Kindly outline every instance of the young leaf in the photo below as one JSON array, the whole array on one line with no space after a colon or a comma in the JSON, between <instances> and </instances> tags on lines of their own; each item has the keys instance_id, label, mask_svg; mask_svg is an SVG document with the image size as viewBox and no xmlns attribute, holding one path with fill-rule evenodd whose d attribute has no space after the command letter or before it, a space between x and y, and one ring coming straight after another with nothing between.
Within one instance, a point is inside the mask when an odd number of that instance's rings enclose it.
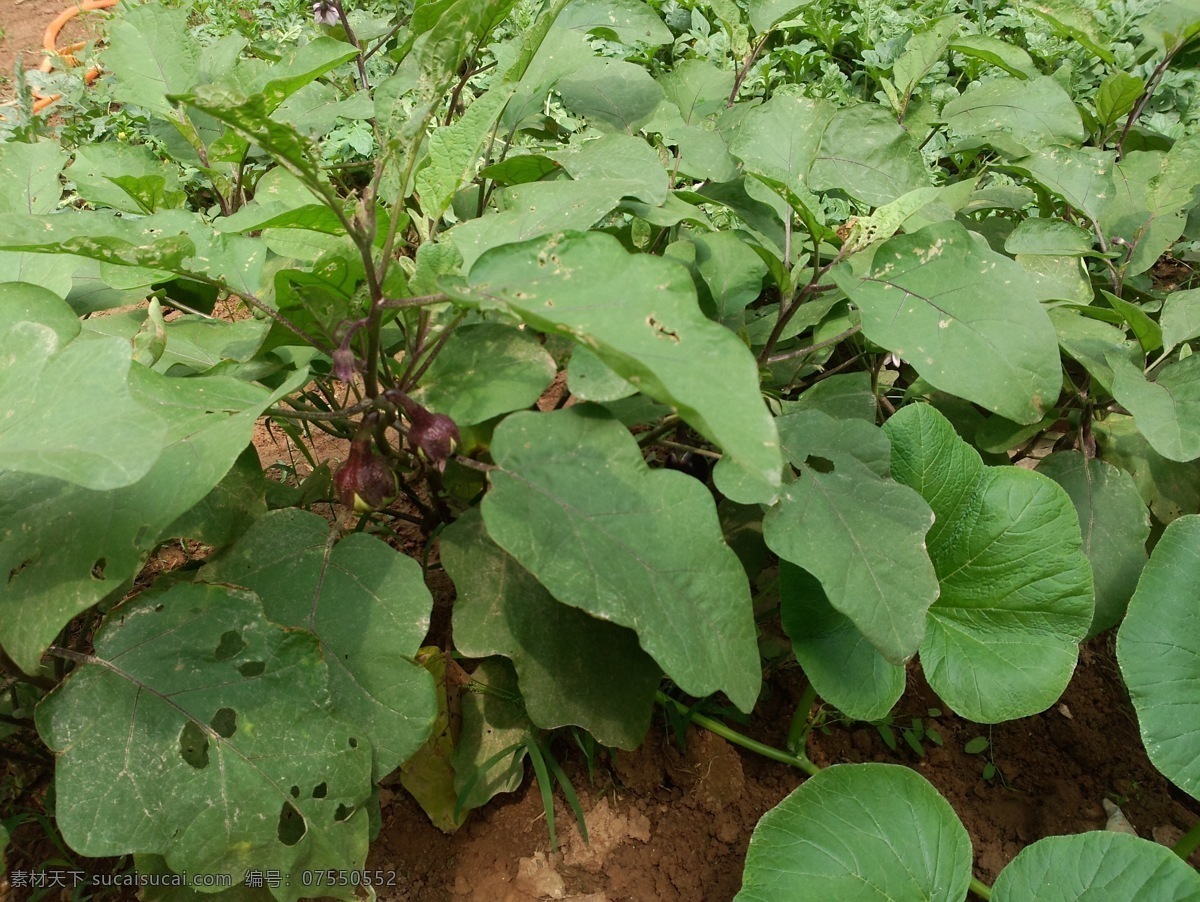
<instances>
[{"instance_id":1,"label":"young leaf","mask_svg":"<svg viewBox=\"0 0 1200 902\"><path fill-rule=\"evenodd\" d=\"M1200 713L1200 697L1195 662L1200 653L1200 619L1195 601L1196 587L1200 582L1200 516L1188 515L1169 524L1146 565L1117 637L1118 661L1138 717L1142 738L1151 762L1171 781L1194 797L1200 798L1200 746L1197 741L1196 723Z\"/></svg>"},{"instance_id":2,"label":"young leaf","mask_svg":"<svg viewBox=\"0 0 1200 902\"><path fill-rule=\"evenodd\" d=\"M172 117L176 114L166 95L183 93L196 85L200 69L200 47L194 31L188 24L189 11L185 8L171 9L159 4L142 4L123 8L111 28L108 48L103 57L105 67L116 75L115 97L123 102L135 105L164 117Z\"/></svg>"},{"instance_id":3,"label":"young leaf","mask_svg":"<svg viewBox=\"0 0 1200 902\"><path fill-rule=\"evenodd\" d=\"M1132 110L1145 88L1145 84L1142 79L1124 72L1117 71L1106 77L1097 90L1095 103L1098 117L1104 127L1109 128Z\"/></svg>"},{"instance_id":4,"label":"young leaf","mask_svg":"<svg viewBox=\"0 0 1200 902\"><path fill-rule=\"evenodd\" d=\"M721 447L731 467L746 475L747 485L736 501L747 503L771 500L780 485L782 467L775 425L759 393L757 369L748 349L729 331L705 318L698 308L691 279L682 265L649 255L629 255L614 237L598 233L568 234L494 249L479 259L470 272L470 292L461 297L467 302L503 304L535 328L565 334L590 347L611 369L656 400L674 405L689 424ZM710 378L715 367L723 374L720 380Z\"/></svg>"},{"instance_id":5,"label":"young leaf","mask_svg":"<svg viewBox=\"0 0 1200 902\"><path fill-rule=\"evenodd\" d=\"M1020 424L1036 423L1057 400L1062 374L1053 326L1033 293L1027 277L1017 264L982 245L958 222L944 222L887 240L876 252L870 272L857 278L846 264L832 271L835 281L861 309L864 335L912 364L920 375L936 387L978 404Z\"/></svg>"},{"instance_id":6,"label":"young leaf","mask_svg":"<svg viewBox=\"0 0 1200 902\"><path fill-rule=\"evenodd\" d=\"M371 792L370 745L362 732L333 713L326 689L327 672L314 636L285 630L266 619L255 595L227 587L183 584L164 594L147 594L118 608L95 637L95 651L37 711L38 732L57 755L55 778L60 793L55 817L68 843L83 855L108 856L139 852L163 855L173 872L228 874L239 883L250 868L272 868L288 874L302 867L352 869L363 867L369 842L365 804ZM304 893L299 885L279 891L277 899L294 900ZM129 767L131 756L154 766Z\"/></svg>"},{"instance_id":7,"label":"young leaf","mask_svg":"<svg viewBox=\"0 0 1200 902\"><path fill-rule=\"evenodd\" d=\"M1017 467L985 467L977 452L956 435L948 420L928 405L914 404L902 409L883 427L892 443L892 473L897 480L917 490L933 508L936 520L926 540L941 586L941 595L929 610L926 633L920 652L924 673L937 694L960 715L980 723L993 723L1041 712L1062 694L1074 669L1080 642L1092 620L1094 603L1091 569L1082 551L1078 518L1066 493L1048 478Z\"/></svg>"},{"instance_id":8,"label":"young leaf","mask_svg":"<svg viewBox=\"0 0 1200 902\"><path fill-rule=\"evenodd\" d=\"M1051 144L1079 145L1087 138L1080 116L1071 98L1057 81L1048 75L1029 79L1001 78L975 85L947 103L942 114L951 130L976 144L989 143L1008 158L1016 159Z\"/></svg>"},{"instance_id":9,"label":"young leaf","mask_svg":"<svg viewBox=\"0 0 1200 902\"><path fill-rule=\"evenodd\" d=\"M511 415L496 429L491 449L498 468L489 474L492 487L481 505L488 534L561 602L635 630L642 646L683 690L699 697L723 690L737 707L748 712L757 698L761 676L746 574L733 551L725 544L710 493L698 481L672 470L650 470L630 433L598 407L579 405L547 414L524 412Z\"/></svg>"},{"instance_id":10,"label":"young leaf","mask_svg":"<svg viewBox=\"0 0 1200 902\"><path fill-rule=\"evenodd\" d=\"M496 656L483 660L471 675L471 681L461 696L462 722L459 740L452 757L456 788L459 795L455 818L461 810L483 806L498 793L515 791L522 782L528 740L537 736L536 728L526 715L517 686L517 676L509 660Z\"/></svg>"},{"instance_id":11,"label":"young leaf","mask_svg":"<svg viewBox=\"0 0 1200 902\"><path fill-rule=\"evenodd\" d=\"M324 659L330 662L329 687L332 704L354 722L373 749L373 778L380 781L415 753L427 738L437 707L429 672L411 663L427 630L432 600L417 562L365 533L352 533L331 546L328 522L315 514L293 508L270 513L256 521L229 551L200 571L199 580L244 586L259 594L266 615L277 624L313 633Z\"/></svg>"},{"instance_id":12,"label":"young leaf","mask_svg":"<svg viewBox=\"0 0 1200 902\"><path fill-rule=\"evenodd\" d=\"M806 781L760 820L754 831L747 854L742 887L735 902L777 902L782 899L804 902L861 899L965 899L971 876L971 843L966 831L949 804L923 777L907 767L883 764L844 764L828 767Z\"/></svg>"},{"instance_id":13,"label":"young leaf","mask_svg":"<svg viewBox=\"0 0 1200 902\"><path fill-rule=\"evenodd\" d=\"M444 565L458 592L454 612L455 647L465 656L481 658L499 654L511 659L518 675L520 687L530 719L544 730L576 723L603 744L631 750L641 743L649 726L654 696L662 670L638 645L637 633L560 603L525 570L489 538L477 511L470 511L444 531L439 540Z\"/></svg>"}]
</instances>

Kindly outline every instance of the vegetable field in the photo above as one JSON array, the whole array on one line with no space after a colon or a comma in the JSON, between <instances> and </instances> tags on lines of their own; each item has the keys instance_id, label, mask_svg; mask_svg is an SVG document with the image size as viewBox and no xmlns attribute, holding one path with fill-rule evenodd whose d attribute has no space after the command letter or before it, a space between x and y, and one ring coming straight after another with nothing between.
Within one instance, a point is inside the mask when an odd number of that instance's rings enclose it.
<instances>
[{"instance_id":1,"label":"vegetable field","mask_svg":"<svg viewBox=\"0 0 1200 902\"><path fill-rule=\"evenodd\" d=\"M146 899L923 899L1192 899L1200 887L1200 356L1200 6L1192 0L936 0L900 8L868 0L314 0L118 0L36 70L12 72L0 118L0 842L15 898Z\"/></svg>"}]
</instances>

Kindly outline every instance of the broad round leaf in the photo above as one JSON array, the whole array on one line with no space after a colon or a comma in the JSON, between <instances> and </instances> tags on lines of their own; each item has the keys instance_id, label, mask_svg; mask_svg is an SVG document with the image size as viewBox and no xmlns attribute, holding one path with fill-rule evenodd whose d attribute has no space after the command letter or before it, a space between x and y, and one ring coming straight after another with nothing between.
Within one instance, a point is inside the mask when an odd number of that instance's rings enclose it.
<instances>
[{"instance_id":1,"label":"broad round leaf","mask_svg":"<svg viewBox=\"0 0 1200 902\"><path fill-rule=\"evenodd\" d=\"M851 764L829 767L809 779L761 819L751 838L738 902L859 902L910 899L956 902L965 898L971 875L971 846L969 836L948 802L922 776L903 766L879 764Z\"/></svg>"},{"instance_id":2,"label":"broad round leaf","mask_svg":"<svg viewBox=\"0 0 1200 902\"><path fill-rule=\"evenodd\" d=\"M1053 325L1036 298L1025 271L1013 261L981 245L961 224L951 221L929 225L913 233L891 238L877 249L870 272L856 278L846 264L832 272L837 283L861 310L864 335L904 359L932 386L985 407L1019 424L1036 423L1057 400L1061 379L1059 354Z\"/></svg>"},{"instance_id":3,"label":"broad round leaf","mask_svg":"<svg viewBox=\"0 0 1200 902\"><path fill-rule=\"evenodd\" d=\"M357 724L374 749L374 779L381 780L415 753L428 737L437 710L430 673L411 662L428 630L432 600L418 563L366 533L352 533L331 545L329 523L318 515L290 507L259 518L229 551L200 571L200 579L243 586L258 593L267 616L279 624L313 633L330 668L329 685L334 705Z\"/></svg>"},{"instance_id":4,"label":"broad round leaf","mask_svg":"<svg viewBox=\"0 0 1200 902\"><path fill-rule=\"evenodd\" d=\"M992 902L1081 902L1085 900L1117 900L1124 902L1183 902L1200 898L1200 876L1167 847L1128 834L1106 831L1096 831L1076 835L1046 837L1022 850L1002 871L992 888Z\"/></svg>"},{"instance_id":5,"label":"broad round leaf","mask_svg":"<svg viewBox=\"0 0 1200 902\"><path fill-rule=\"evenodd\" d=\"M511 415L496 428L491 449L498 468L489 473L491 488L481 505L488 534L560 602L637 631L640 644L684 691L699 697L723 690L737 707L748 712L758 698L761 676L748 582L737 556L724 541L711 494L701 483L677 471L649 469L633 436L601 408L588 404L549 413L523 412Z\"/></svg>"},{"instance_id":6,"label":"broad round leaf","mask_svg":"<svg viewBox=\"0 0 1200 902\"><path fill-rule=\"evenodd\" d=\"M1114 374L1113 394L1117 401L1133 415L1138 428L1155 451L1171 461L1186 462L1200 457L1200 356L1195 355L1167 364L1155 373L1154 381L1147 380L1141 370L1123 356L1110 351L1105 357Z\"/></svg>"},{"instance_id":7,"label":"broad round leaf","mask_svg":"<svg viewBox=\"0 0 1200 902\"><path fill-rule=\"evenodd\" d=\"M1175 520L1165 530L1146 565L1118 634L1117 651L1119 663L1137 713L1143 741L1151 761L1165 776L1194 797L1200 798L1200 603L1200 516L1190 515Z\"/></svg>"},{"instance_id":8,"label":"broad round leaf","mask_svg":"<svg viewBox=\"0 0 1200 902\"><path fill-rule=\"evenodd\" d=\"M477 511L470 511L441 533L439 540L442 561L457 590L452 624L456 649L469 658L482 658L499 654L511 659L518 675L521 693L530 719L543 729L579 724L604 745L633 750L642 742L650 722L654 693L662 676L659 666L641 649L635 632L558 602L538 581L489 538Z\"/></svg>"},{"instance_id":9,"label":"broad round leaf","mask_svg":"<svg viewBox=\"0 0 1200 902\"><path fill-rule=\"evenodd\" d=\"M933 508L936 520L926 540L941 586L941 595L929 610L926 635L919 652L928 683L955 712L976 722L993 723L1038 713L1050 706L1063 692L1075 668L1079 645L1091 621L1094 607L1091 568L1082 551L1079 521L1067 493L1047 477L1016 467L986 467L975 450L960 439L947 419L928 405L914 404L900 410L884 427L892 443L892 469L895 479L917 490Z\"/></svg>"},{"instance_id":10,"label":"broad round leaf","mask_svg":"<svg viewBox=\"0 0 1200 902\"><path fill-rule=\"evenodd\" d=\"M371 793L370 748L364 732L334 714L328 698L326 666L314 637L268 622L255 595L228 587L182 584L163 594L149 593L115 609L95 638L95 654L37 708L38 733L56 753L57 821L67 842L83 855L104 856L146 852L163 855L174 872L228 874L240 882L248 869L351 869L363 867L368 843L367 801ZM294 885L278 894L279 899L297 899L303 888Z\"/></svg>"}]
</instances>

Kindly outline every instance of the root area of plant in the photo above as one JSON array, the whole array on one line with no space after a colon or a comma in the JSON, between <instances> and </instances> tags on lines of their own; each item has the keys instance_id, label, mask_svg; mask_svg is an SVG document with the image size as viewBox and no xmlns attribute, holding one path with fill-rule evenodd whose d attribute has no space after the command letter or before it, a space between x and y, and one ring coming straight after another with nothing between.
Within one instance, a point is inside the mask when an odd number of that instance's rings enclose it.
<instances>
[{"instance_id":1,"label":"root area of plant","mask_svg":"<svg viewBox=\"0 0 1200 902\"><path fill-rule=\"evenodd\" d=\"M556 899L602 902L696 900L723 902L738 893L747 845L757 819L801 783L801 773L741 750L709 732L690 728L683 753L658 719L639 750L598 756L592 785L581 755L564 745L557 747L584 807L590 842L585 844L568 805L556 794L555 814L560 848L552 851L539 790L531 775L520 789L473 813L459 832L449 837L434 828L404 791L385 792L382 829L367 866L396 872L398 886L380 894L385 900L509 902ZM1085 646L1073 679L1062 699L1043 714L993 727L966 722L946 711L916 669L891 721L898 749L890 749L875 726L862 723L843 724L831 715L809 738L809 754L819 766L871 761L898 763L917 769L950 801L972 838L976 875L989 884L1022 848L1045 836L1104 829L1110 818L1104 800L1116 805L1139 836L1172 845L1200 814L1200 808L1162 778L1144 756L1131 706L1119 679L1110 636L1102 636ZM801 686L786 672L774 677L745 734L782 747ZM922 758L901 738L915 716L942 736L940 747L925 738ZM968 755L963 747L978 735L990 739L988 751ZM982 772L990 759L998 772L986 781Z\"/></svg>"}]
</instances>

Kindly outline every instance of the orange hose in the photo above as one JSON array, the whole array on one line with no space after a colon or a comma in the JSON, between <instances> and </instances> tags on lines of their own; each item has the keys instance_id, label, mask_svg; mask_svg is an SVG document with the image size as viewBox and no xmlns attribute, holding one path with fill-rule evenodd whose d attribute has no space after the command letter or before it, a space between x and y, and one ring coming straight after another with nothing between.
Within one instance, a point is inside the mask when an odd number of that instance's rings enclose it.
<instances>
[{"instance_id":1,"label":"orange hose","mask_svg":"<svg viewBox=\"0 0 1200 902\"><path fill-rule=\"evenodd\" d=\"M115 6L118 0L78 0L77 5L63 11L49 24L44 35L43 46L46 51L70 65L77 65L77 60L70 54L86 46L86 42L79 42L61 50L57 46L58 36L64 26L82 11L89 11L105 9ZM38 113L61 98L61 94L43 95L36 87L33 91L34 98L33 111ZM45 56L38 69L43 72L50 72L53 66L52 56ZM99 76L100 70L92 67L85 75L85 80L89 85Z\"/></svg>"}]
</instances>

